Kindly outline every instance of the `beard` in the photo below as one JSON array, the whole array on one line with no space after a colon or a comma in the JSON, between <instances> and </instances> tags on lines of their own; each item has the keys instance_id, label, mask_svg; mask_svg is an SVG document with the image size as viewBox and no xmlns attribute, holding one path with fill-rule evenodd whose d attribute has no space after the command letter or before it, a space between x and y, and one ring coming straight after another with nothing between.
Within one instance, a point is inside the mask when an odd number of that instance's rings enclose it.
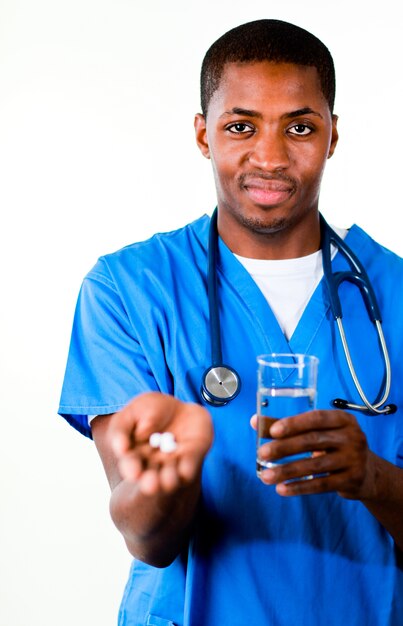
<instances>
[{"instance_id":1,"label":"beard","mask_svg":"<svg viewBox=\"0 0 403 626\"><path fill-rule=\"evenodd\" d=\"M245 215L241 212L236 212L236 219L242 226L256 234L264 236L273 236L287 228L292 224L293 220L283 216L277 217L268 215L264 217L250 217Z\"/></svg>"}]
</instances>

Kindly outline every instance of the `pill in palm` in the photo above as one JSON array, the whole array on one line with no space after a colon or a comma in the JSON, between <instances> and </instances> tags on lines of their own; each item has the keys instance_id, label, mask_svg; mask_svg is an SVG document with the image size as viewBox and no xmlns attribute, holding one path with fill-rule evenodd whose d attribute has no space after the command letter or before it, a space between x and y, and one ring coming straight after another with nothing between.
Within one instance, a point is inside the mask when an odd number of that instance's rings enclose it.
<instances>
[{"instance_id":1,"label":"pill in palm","mask_svg":"<svg viewBox=\"0 0 403 626\"><path fill-rule=\"evenodd\" d=\"M160 443L159 445L161 452L167 453L172 452L177 448L177 444L174 435L170 432L166 432L161 435Z\"/></svg>"},{"instance_id":2,"label":"pill in palm","mask_svg":"<svg viewBox=\"0 0 403 626\"><path fill-rule=\"evenodd\" d=\"M152 448L158 448L160 447L161 437L162 437L161 433L157 432L153 432L155 433L152 433L149 439L149 443Z\"/></svg>"}]
</instances>

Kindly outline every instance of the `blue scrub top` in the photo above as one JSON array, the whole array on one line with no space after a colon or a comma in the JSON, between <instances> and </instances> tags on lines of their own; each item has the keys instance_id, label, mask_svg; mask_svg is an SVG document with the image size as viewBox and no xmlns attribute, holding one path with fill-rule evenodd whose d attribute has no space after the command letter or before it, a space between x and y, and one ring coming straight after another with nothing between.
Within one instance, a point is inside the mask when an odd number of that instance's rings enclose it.
<instances>
[{"instance_id":1,"label":"blue scrub top","mask_svg":"<svg viewBox=\"0 0 403 626\"><path fill-rule=\"evenodd\" d=\"M256 355L271 352L310 353L320 358L317 408L328 408L336 396L359 402L329 307L323 279L310 300L290 341L286 340L262 292L228 248L219 239L218 289L224 361L240 373L243 388L235 400L225 407L210 407L215 433L214 444L204 463L202 482L202 498L188 550L166 568L158 569L134 560L119 616L119 626L204 626L260 624L278 626L302 625L319 626L403 626L403 574L391 537L362 504L331 494L284 498L258 480L255 473L255 434L248 421L256 409ZM183 400L199 402L202 372L211 364L206 277L209 218L205 216L182 229L155 237L101 258L85 278L78 301L59 413L84 435L91 436L87 415L115 413L140 392L154 390L170 393ZM400 407L394 415L376 416L356 415L373 452L403 468L403 358L403 260L373 241L357 225L352 227L345 240L364 264L377 295L392 366L392 387L389 401ZM344 282L340 290L346 334L360 381L370 400L377 396L385 372L376 334L356 286ZM348 269L342 256L337 254L333 262L333 271Z\"/></svg>"}]
</instances>

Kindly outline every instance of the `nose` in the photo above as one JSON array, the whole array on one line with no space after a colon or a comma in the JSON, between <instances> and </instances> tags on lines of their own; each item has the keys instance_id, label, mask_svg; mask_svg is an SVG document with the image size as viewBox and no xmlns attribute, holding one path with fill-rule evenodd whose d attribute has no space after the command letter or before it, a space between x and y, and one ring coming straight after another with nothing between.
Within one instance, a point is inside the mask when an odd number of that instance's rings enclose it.
<instances>
[{"instance_id":1,"label":"nose","mask_svg":"<svg viewBox=\"0 0 403 626\"><path fill-rule=\"evenodd\" d=\"M249 156L249 161L252 166L267 171L277 171L289 168L290 160L286 144L287 139L283 134L277 130L273 129L265 132L261 132L256 136L254 144Z\"/></svg>"}]
</instances>

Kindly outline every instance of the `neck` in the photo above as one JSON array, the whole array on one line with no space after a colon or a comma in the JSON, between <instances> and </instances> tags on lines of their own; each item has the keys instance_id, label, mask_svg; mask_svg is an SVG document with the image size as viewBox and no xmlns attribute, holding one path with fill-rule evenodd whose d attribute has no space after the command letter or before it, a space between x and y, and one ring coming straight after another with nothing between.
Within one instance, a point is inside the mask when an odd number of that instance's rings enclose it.
<instances>
[{"instance_id":1,"label":"neck","mask_svg":"<svg viewBox=\"0 0 403 626\"><path fill-rule=\"evenodd\" d=\"M234 225L234 219L225 212L218 210L217 226L219 235L232 252L242 257L258 259L277 260L297 258L309 255L320 249L320 224L318 211L311 212L299 220L285 219L270 228L262 229L237 221Z\"/></svg>"}]
</instances>

